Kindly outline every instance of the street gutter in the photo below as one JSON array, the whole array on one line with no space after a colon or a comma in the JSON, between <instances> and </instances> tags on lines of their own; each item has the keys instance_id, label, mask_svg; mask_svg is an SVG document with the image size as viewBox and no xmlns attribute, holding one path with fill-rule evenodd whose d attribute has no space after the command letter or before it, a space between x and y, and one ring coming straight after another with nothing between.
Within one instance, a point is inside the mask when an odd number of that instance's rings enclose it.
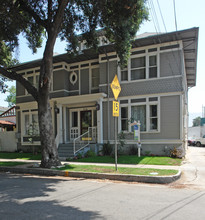
<instances>
[{"instance_id":1,"label":"street gutter","mask_svg":"<svg viewBox=\"0 0 205 220\"><path fill-rule=\"evenodd\" d=\"M141 175L121 174L117 174L97 173L85 172L67 171L48 169L43 168L13 167L0 167L0 172L7 172L25 174L30 174L46 176L59 176L72 177L79 178L100 179L105 179L121 181L136 182L150 183L161 184L166 184L171 183L177 180L181 177L181 173L180 169L176 175L162 176L147 176Z\"/></svg>"}]
</instances>

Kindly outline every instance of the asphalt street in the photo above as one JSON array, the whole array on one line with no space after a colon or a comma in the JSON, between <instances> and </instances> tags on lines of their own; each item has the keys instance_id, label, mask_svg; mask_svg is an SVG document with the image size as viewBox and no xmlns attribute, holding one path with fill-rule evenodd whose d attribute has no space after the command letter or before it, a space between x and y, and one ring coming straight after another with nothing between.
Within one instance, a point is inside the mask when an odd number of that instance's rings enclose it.
<instances>
[{"instance_id":1,"label":"asphalt street","mask_svg":"<svg viewBox=\"0 0 205 220\"><path fill-rule=\"evenodd\" d=\"M204 219L205 213L205 202L204 171L203 166L204 162L202 160L205 154L205 148L190 148L187 159L182 167L183 173L182 179L172 184L164 185L117 182L104 180L94 180L60 177L43 177L37 176L6 173L0 173L0 219L3 220L54 219L56 220L67 219L137 219L147 220L152 219L156 220L163 219L178 220L182 219L190 220Z\"/></svg>"}]
</instances>

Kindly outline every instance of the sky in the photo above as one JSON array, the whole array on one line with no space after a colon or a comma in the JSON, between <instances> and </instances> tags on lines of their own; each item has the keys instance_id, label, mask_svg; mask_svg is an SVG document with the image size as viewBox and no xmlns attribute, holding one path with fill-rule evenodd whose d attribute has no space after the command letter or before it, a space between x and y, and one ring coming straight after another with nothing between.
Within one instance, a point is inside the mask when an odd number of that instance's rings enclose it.
<instances>
[{"instance_id":1,"label":"sky","mask_svg":"<svg viewBox=\"0 0 205 220\"><path fill-rule=\"evenodd\" d=\"M205 41L205 15L204 11L205 7L205 0L150 0L148 2L148 6L151 10L150 11L149 21L145 22L141 25L140 29L137 34L141 34L147 32L172 32L172 31L188 29L194 27L199 27L198 53L197 68L197 77L196 86L188 90L189 103L188 107L189 111L189 127L192 123L192 119L198 116L202 116L202 106L205 106L205 70L204 61ZM29 49L23 36L20 36L20 46L14 55L18 58L21 63L26 62L37 59L42 58L44 47L40 48L36 54L32 54L31 50ZM66 52L65 50L66 44L57 40L54 50L54 52L61 54ZM8 93L4 94L0 94L0 106L8 106L8 103L4 101ZM15 85L15 82L11 82L8 86ZM174 9L174 1L175 2L175 11ZM176 13L176 20L175 15L174 10Z\"/></svg>"}]
</instances>

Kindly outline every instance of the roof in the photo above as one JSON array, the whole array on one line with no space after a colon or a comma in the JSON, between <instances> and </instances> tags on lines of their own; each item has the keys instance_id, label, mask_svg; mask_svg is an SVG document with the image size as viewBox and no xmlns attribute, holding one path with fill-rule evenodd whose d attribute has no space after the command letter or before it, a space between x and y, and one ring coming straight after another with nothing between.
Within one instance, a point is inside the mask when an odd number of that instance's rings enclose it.
<instances>
[{"instance_id":1,"label":"roof","mask_svg":"<svg viewBox=\"0 0 205 220\"><path fill-rule=\"evenodd\" d=\"M10 121L0 120L0 125L15 125L15 123L9 122Z\"/></svg>"},{"instance_id":2,"label":"roof","mask_svg":"<svg viewBox=\"0 0 205 220\"><path fill-rule=\"evenodd\" d=\"M3 112L9 109L10 108L6 107L0 106L0 112Z\"/></svg>"},{"instance_id":3,"label":"roof","mask_svg":"<svg viewBox=\"0 0 205 220\"><path fill-rule=\"evenodd\" d=\"M198 46L198 34L199 28L194 26L194 28L166 33L158 33L160 34L153 33L146 33L139 36L131 43L134 48L169 42L182 40L183 44L184 57L185 65L187 80L187 86L192 87L196 85L197 58ZM56 63L60 62L73 63L78 62L95 59L98 59L99 54L109 53L115 51L113 43L109 45L103 46L99 48L98 52L94 51L91 49L84 50L81 54L74 56L67 53L59 55L53 56L53 62ZM13 70L18 71L32 68L39 67L41 63L41 59L37 60L19 64L12 68Z\"/></svg>"}]
</instances>

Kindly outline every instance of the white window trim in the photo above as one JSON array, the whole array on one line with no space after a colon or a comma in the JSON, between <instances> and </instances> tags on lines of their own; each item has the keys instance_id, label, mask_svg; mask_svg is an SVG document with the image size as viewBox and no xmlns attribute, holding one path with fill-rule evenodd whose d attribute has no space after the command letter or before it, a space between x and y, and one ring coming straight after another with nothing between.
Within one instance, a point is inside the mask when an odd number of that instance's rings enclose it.
<instances>
[{"instance_id":1,"label":"white window trim","mask_svg":"<svg viewBox=\"0 0 205 220\"><path fill-rule=\"evenodd\" d=\"M128 107L128 121L131 117L131 107L133 106L137 106L146 105L146 131L141 131L141 133L160 133L160 96L153 96L158 98L158 101L149 101L149 98L154 97L152 96L148 97L136 97L139 98L146 98L146 101L144 102L135 103L131 103L131 99L137 98L135 97L134 97L126 99L127 101L128 99L128 103L124 104L120 104L120 116L118 120L119 125L118 132L122 131L121 130L121 107ZM151 130L150 127L150 105L157 105L157 130ZM129 133L134 133L131 131L131 127L132 126L128 125L128 131L124 131L122 132Z\"/></svg>"},{"instance_id":2,"label":"white window trim","mask_svg":"<svg viewBox=\"0 0 205 220\"><path fill-rule=\"evenodd\" d=\"M26 134L25 127L25 115L29 115L29 126L32 122L32 115L37 114L38 116L38 112L36 111L30 111L30 110L26 112L21 112L21 119L22 117L21 124L22 122L21 127L21 141L22 145L31 145L33 144L29 142L24 142L23 139L24 137L28 137L30 136ZM35 144L39 145L40 143L40 141L36 141L32 143L34 144Z\"/></svg>"}]
</instances>

